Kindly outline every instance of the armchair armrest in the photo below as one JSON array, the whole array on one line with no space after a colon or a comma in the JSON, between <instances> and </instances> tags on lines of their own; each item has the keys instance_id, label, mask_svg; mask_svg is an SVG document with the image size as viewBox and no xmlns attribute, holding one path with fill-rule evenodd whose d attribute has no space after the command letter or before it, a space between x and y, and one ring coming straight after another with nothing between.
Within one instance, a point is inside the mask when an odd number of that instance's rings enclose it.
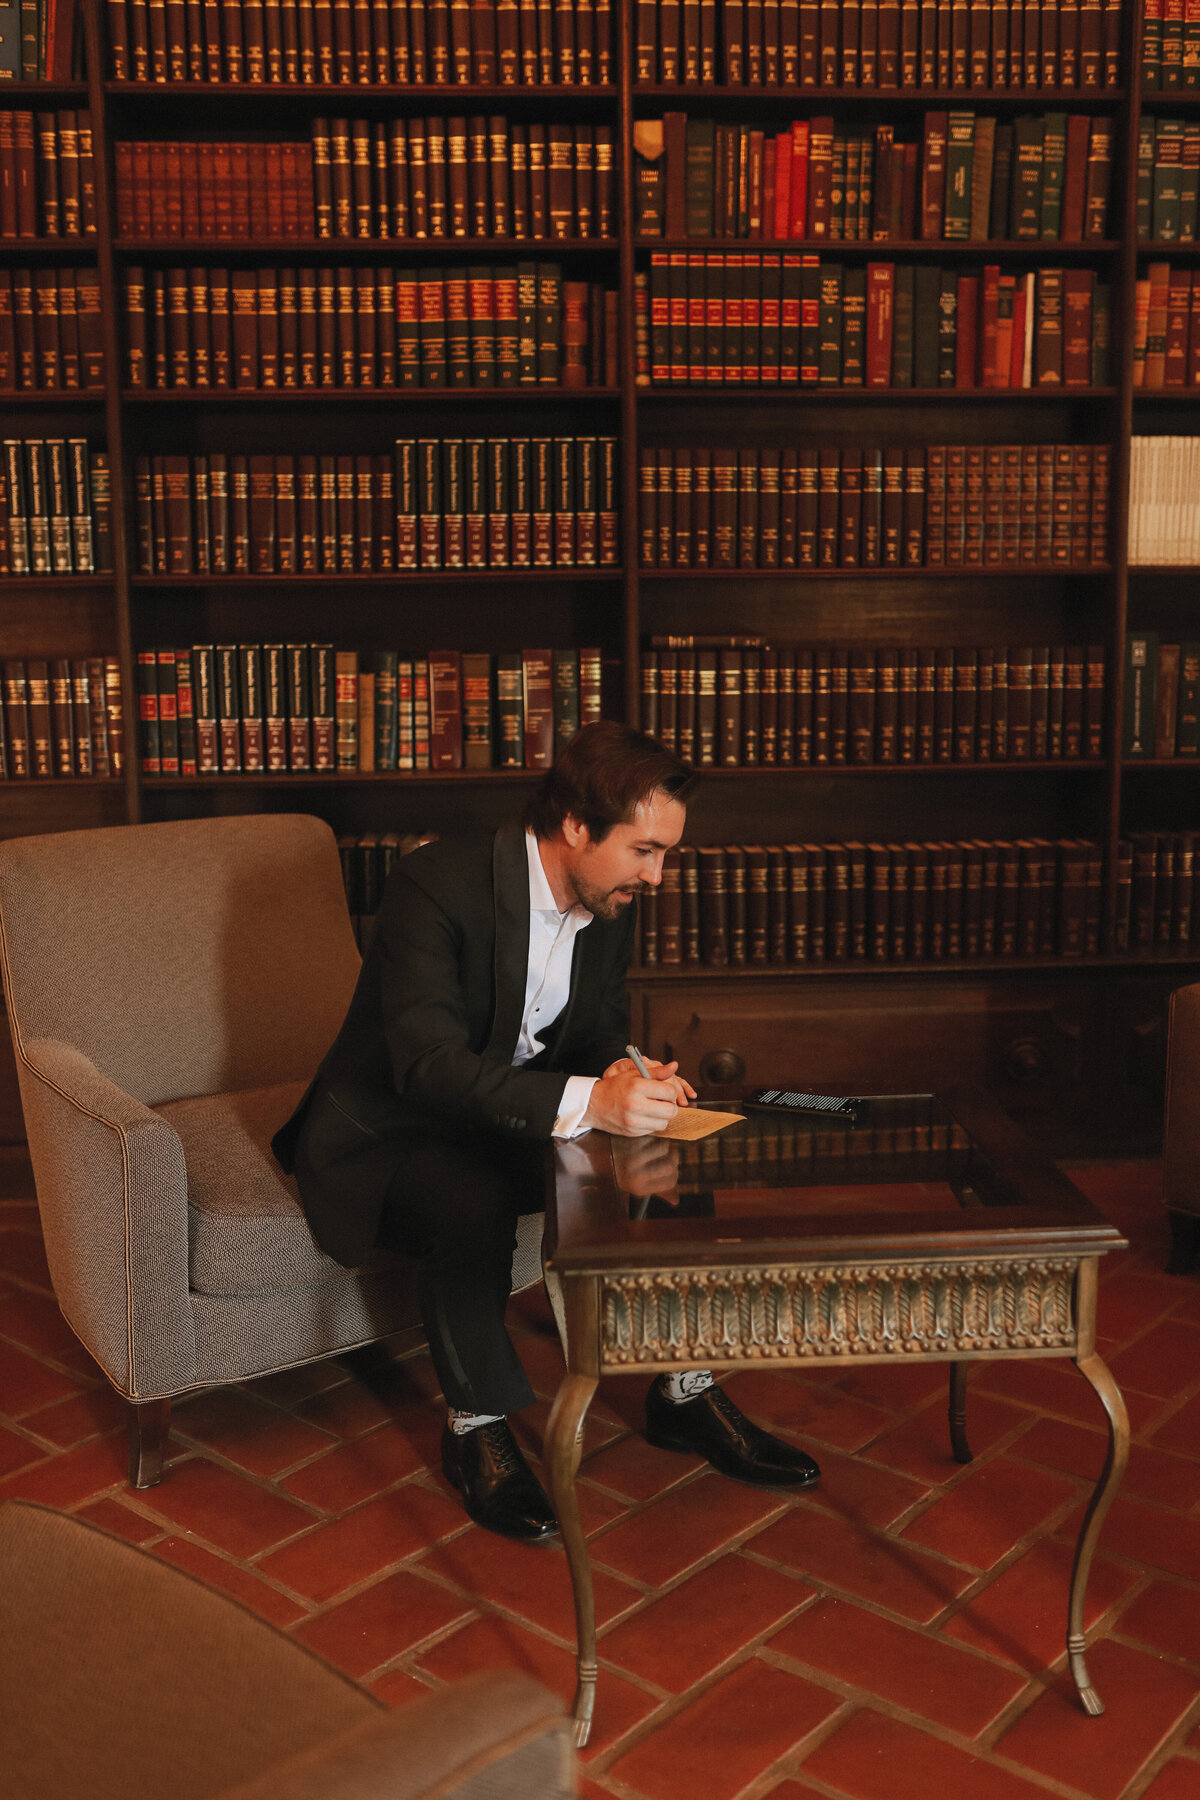
<instances>
[{"instance_id":1,"label":"armchair armrest","mask_svg":"<svg viewBox=\"0 0 1200 1800\"><path fill-rule=\"evenodd\" d=\"M225 1793L221 1800L455 1800L566 1800L577 1794L574 1753L563 1705L534 1679L513 1670L478 1674L348 1730Z\"/></svg>"},{"instance_id":2,"label":"armchair armrest","mask_svg":"<svg viewBox=\"0 0 1200 1800\"><path fill-rule=\"evenodd\" d=\"M1200 1214L1200 982L1174 991L1169 1005L1166 1101L1163 1160L1163 1200L1168 1208Z\"/></svg>"},{"instance_id":3,"label":"armchair armrest","mask_svg":"<svg viewBox=\"0 0 1200 1800\"><path fill-rule=\"evenodd\" d=\"M195 1364L195 1334L188 1288L187 1176L182 1148L175 1132L163 1119L111 1081L79 1050L57 1039L22 1040L18 1057L23 1106L49 1263L59 1304L69 1323L116 1387L132 1399L154 1398L190 1384Z\"/></svg>"}]
</instances>

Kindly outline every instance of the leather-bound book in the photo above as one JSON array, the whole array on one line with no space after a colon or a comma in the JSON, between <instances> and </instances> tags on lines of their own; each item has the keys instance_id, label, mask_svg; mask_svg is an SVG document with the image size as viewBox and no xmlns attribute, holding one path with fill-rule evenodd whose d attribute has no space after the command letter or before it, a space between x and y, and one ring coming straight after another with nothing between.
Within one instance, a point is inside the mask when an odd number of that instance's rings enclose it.
<instances>
[{"instance_id":1,"label":"leather-bound book","mask_svg":"<svg viewBox=\"0 0 1200 1800\"><path fill-rule=\"evenodd\" d=\"M446 131L445 119L431 115L426 121L425 133L428 235L432 238L441 238L449 235L449 208Z\"/></svg>"},{"instance_id":2,"label":"leather-bound book","mask_svg":"<svg viewBox=\"0 0 1200 1800\"><path fill-rule=\"evenodd\" d=\"M847 448L841 452L840 491L840 516L837 547L837 563L843 567L858 567L861 563L861 529L863 472L861 452Z\"/></svg>"},{"instance_id":3,"label":"leather-bound book","mask_svg":"<svg viewBox=\"0 0 1200 1800\"><path fill-rule=\"evenodd\" d=\"M526 649L521 652L524 754L523 763L527 769L548 769L554 760L554 709L552 651L548 649Z\"/></svg>"},{"instance_id":4,"label":"leather-bound book","mask_svg":"<svg viewBox=\"0 0 1200 1800\"><path fill-rule=\"evenodd\" d=\"M430 710L430 766L435 770L460 769L463 765L462 660L459 651L430 651L429 660Z\"/></svg>"},{"instance_id":5,"label":"leather-bound book","mask_svg":"<svg viewBox=\"0 0 1200 1800\"><path fill-rule=\"evenodd\" d=\"M491 768L494 758L494 742L492 722L492 700L491 655L486 652L463 653L461 660L463 767L476 770Z\"/></svg>"},{"instance_id":6,"label":"leather-bound book","mask_svg":"<svg viewBox=\"0 0 1200 1800\"><path fill-rule=\"evenodd\" d=\"M427 65L426 80L433 85L450 85L452 77L449 0L425 0L425 34Z\"/></svg>"},{"instance_id":7,"label":"leather-bound book","mask_svg":"<svg viewBox=\"0 0 1200 1800\"><path fill-rule=\"evenodd\" d=\"M876 761L876 654L871 648L860 647L850 650L849 658L849 762L858 765L870 765Z\"/></svg>"},{"instance_id":8,"label":"leather-bound book","mask_svg":"<svg viewBox=\"0 0 1200 1800\"><path fill-rule=\"evenodd\" d=\"M442 566L448 569L462 569L465 565L465 522L464 451L462 439L448 438L441 441L440 453L441 469L440 491Z\"/></svg>"}]
</instances>

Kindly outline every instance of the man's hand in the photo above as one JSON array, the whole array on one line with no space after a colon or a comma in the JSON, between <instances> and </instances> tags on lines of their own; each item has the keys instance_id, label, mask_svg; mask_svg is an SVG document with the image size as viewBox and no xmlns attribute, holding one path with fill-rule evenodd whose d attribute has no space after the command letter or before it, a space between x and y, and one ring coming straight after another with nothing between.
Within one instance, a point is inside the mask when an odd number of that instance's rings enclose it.
<instances>
[{"instance_id":1,"label":"man's hand","mask_svg":"<svg viewBox=\"0 0 1200 1800\"><path fill-rule=\"evenodd\" d=\"M617 1182L624 1192L639 1198L657 1196L677 1205L680 1150L678 1142L660 1138L618 1138L612 1145L613 1164Z\"/></svg>"},{"instance_id":2,"label":"man's hand","mask_svg":"<svg viewBox=\"0 0 1200 1800\"><path fill-rule=\"evenodd\" d=\"M583 1121L584 1127L601 1129L618 1136L633 1137L650 1135L666 1129L674 1116L677 1104L676 1084L670 1080L644 1079L628 1063L625 1070L615 1065L593 1086L591 1100Z\"/></svg>"},{"instance_id":3,"label":"man's hand","mask_svg":"<svg viewBox=\"0 0 1200 1800\"><path fill-rule=\"evenodd\" d=\"M643 1059L646 1067L657 1083L669 1082L675 1092L676 1104L681 1106L696 1098L696 1091L685 1079L677 1075L678 1061L674 1060L665 1064L648 1057ZM620 1058L605 1070L602 1079L609 1080L616 1076L637 1072L630 1058Z\"/></svg>"}]
</instances>

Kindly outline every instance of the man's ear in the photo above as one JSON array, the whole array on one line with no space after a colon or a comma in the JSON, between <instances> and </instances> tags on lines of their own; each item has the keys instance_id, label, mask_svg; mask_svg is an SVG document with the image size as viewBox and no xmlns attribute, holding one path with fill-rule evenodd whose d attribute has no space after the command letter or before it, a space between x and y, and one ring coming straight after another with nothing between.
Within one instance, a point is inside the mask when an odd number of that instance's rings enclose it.
<instances>
[{"instance_id":1,"label":"man's ear","mask_svg":"<svg viewBox=\"0 0 1200 1800\"><path fill-rule=\"evenodd\" d=\"M569 811L564 815L561 825L561 829L565 843L573 850L586 849L592 840L589 827Z\"/></svg>"}]
</instances>

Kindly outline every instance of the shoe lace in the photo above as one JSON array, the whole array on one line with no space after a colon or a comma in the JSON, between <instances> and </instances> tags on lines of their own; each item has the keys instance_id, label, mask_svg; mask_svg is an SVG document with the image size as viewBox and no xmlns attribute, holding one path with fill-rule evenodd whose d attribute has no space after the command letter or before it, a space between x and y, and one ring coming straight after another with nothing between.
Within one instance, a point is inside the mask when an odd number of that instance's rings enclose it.
<instances>
[{"instance_id":1,"label":"shoe lace","mask_svg":"<svg viewBox=\"0 0 1200 1800\"><path fill-rule=\"evenodd\" d=\"M714 1409L720 1413L731 1423L741 1425L746 1424L745 1417L740 1408L720 1385L714 1383L713 1387L707 1391Z\"/></svg>"},{"instance_id":2,"label":"shoe lace","mask_svg":"<svg viewBox=\"0 0 1200 1800\"><path fill-rule=\"evenodd\" d=\"M496 1464L504 1475L516 1473L526 1466L506 1420L499 1419L489 1424L478 1428L485 1439Z\"/></svg>"}]
</instances>

